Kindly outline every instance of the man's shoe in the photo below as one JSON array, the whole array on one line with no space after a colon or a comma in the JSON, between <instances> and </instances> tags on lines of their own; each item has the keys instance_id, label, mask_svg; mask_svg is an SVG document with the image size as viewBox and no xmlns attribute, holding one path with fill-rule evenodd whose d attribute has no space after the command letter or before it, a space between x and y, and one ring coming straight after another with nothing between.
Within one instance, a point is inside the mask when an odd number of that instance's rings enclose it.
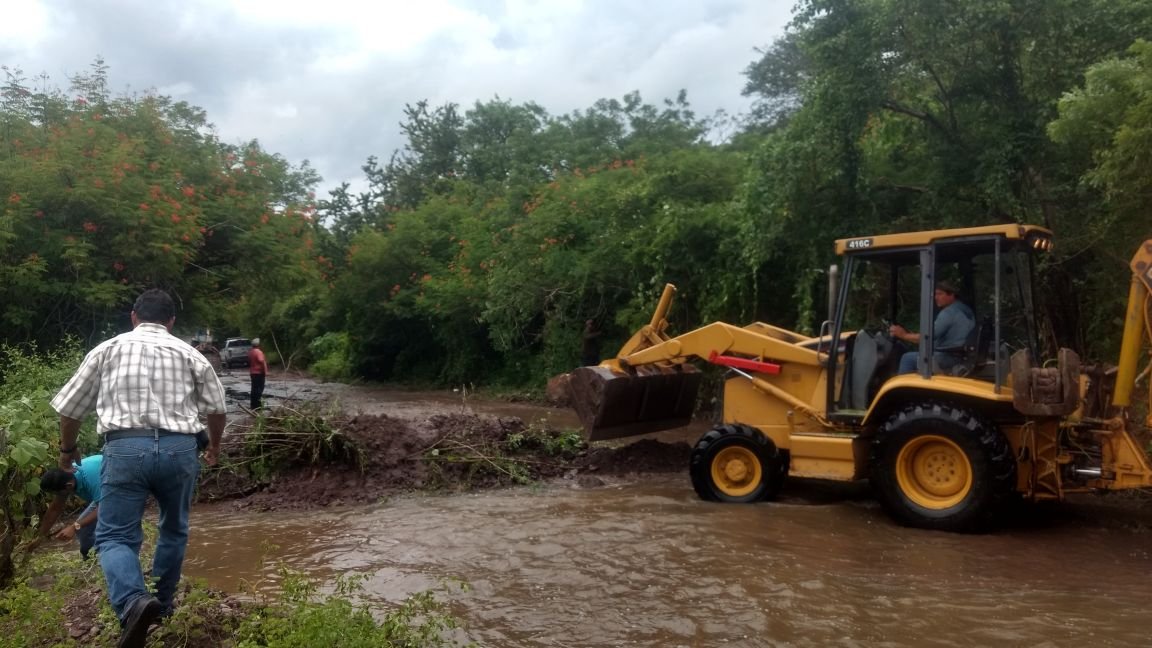
<instances>
[{"instance_id":1,"label":"man's shoe","mask_svg":"<svg viewBox=\"0 0 1152 648\"><path fill-rule=\"evenodd\" d=\"M164 607L158 600L151 596L143 596L136 599L129 608L125 620L118 648L144 648L150 625L158 618L163 611Z\"/></svg>"}]
</instances>

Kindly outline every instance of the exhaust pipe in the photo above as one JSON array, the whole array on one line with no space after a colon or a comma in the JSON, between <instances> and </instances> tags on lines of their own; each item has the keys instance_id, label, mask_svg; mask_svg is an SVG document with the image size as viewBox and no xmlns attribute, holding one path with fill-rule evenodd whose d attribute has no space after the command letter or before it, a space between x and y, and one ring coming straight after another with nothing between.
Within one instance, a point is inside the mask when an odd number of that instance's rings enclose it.
<instances>
[{"instance_id":1,"label":"exhaust pipe","mask_svg":"<svg viewBox=\"0 0 1152 648\"><path fill-rule=\"evenodd\" d=\"M836 312L836 306L838 301L839 283L839 270L838 265L834 264L829 267L828 274L828 312L827 321L834 321Z\"/></svg>"}]
</instances>

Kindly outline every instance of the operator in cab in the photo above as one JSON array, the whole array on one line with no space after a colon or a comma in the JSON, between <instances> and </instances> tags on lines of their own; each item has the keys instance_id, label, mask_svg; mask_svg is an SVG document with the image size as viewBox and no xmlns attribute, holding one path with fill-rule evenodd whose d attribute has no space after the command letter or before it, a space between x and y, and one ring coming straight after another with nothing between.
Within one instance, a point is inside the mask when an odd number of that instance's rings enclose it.
<instances>
[{"instance_id":1,"label":"operator in cab","mask_svg":"<svg viewBox=\"0 0 1152 648\"><path fill-rule=\"evenodd\" d=\"M969 335L976 325L974 314L970 307L957 298L958 290L948 281L940 281L935 285L934 300L939 310L934 320L933 335L933 360L939 371L947 374L961 361L965 344ZM914 347L920 343L921 334L909 331L899 324L892 324L889 329L889 333L894 339L902 341ZM898 374L916 373L918 352L914 350L903 354L900 359Z\"/></svg>"}]
</instances>

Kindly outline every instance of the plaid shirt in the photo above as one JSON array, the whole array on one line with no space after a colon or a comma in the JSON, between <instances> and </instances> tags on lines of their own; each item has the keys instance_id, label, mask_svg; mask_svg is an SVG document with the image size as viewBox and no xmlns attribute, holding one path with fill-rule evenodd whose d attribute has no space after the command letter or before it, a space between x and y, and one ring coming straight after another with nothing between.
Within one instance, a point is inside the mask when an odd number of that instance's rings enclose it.
<instances>
[{"instance_id":1,"label":"plaid shirt","mask_svg":"<svg viewBox=\"0 0 1152 648\"><path fill-rule=\"evenodd\" d=\"M97 414L99 434L126 428L159 428L192 435L204 427L199 420L199 414L226 413L224 390L209 361L192 346L170 334L162 324L141 323L134 330L105 341L89 352L76 373L50 403L60 415L79 420L94 410Z\"/></svg>"}]
</instances>

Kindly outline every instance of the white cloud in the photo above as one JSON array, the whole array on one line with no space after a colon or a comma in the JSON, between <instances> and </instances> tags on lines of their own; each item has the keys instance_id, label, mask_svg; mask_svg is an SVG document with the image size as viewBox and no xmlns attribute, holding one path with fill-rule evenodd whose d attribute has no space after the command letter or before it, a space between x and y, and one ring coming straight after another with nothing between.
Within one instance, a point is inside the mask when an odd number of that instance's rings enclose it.
<instances>
[{"instance_id":1,"label":"white cloud","mask_svg":"<svg viewBox=\"0 0 1152 648\"><path fill-rule=\"evenodd\" d=\"M0 15L4 16L0 23L0 43L4 43L6 47L18 50L28 51L37 46L48 30L49 16L45 7L36 2L28 2L17 0L0 3Z\"/></svg>"},{"instance_id":2,"label":"white cloud","mask_svg":"<svg viewBox=\"0 0 1152 648\"><path fill-rule=\"evenodd\" d=\"M195 87L190 83L183 81L167 85L157 87L157 94L173 97L178 99L194 95L195 91Z\"/></svg>"},{"instance_id":3,"label":"white cloud","mask_svg":"<svg viewBox=\"0 0 1152 648\"><path fill-rule=\"evenodd\" d=\"M753 48L767 45L780 34L790 14L791 0L506 0L381 0L375 3L352 0L185 0L179 3L150 0L2 0L13 5L0 29L0 62L33 74L45 70L60 84L101 54L110 66L113 88L154 89L204 107L226 142L255 139L294 162L309 158L331 187L347 180L359 184L361 166L370 154L385 159L404 142L398 130L404 104L427 99L434 105L453 101L465 107L498 96L517 103L535 101L556 115L588 107L596 100L638 90L647 101L657 102L685 88L697 113L704 116L722 107L731 113L746 110L742 71L756 56Z\"/></svg>"}]
</instances>

